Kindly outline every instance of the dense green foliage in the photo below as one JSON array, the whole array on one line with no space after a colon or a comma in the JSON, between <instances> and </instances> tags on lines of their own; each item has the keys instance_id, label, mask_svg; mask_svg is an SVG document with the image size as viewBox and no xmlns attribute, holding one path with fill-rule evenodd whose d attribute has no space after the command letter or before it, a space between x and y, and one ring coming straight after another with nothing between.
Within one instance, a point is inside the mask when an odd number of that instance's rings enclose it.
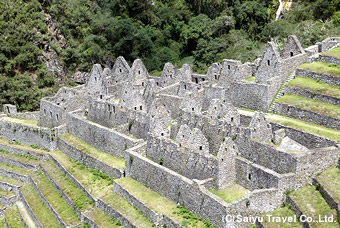
<instances>
[{"instance_id":1,"label":"dense green foliage","mask_svg":"<svg viewBox=\"0 0 340 228\"><path fill-rule=\"evenodd\" d=\"M0 104L7 103L15 104L22 110L33 110L39 108L39 101L42 96L46 96L52 94L53 90L54 80L53 76L47 72L46 66L41 60L42 51L39 47L44 43L48 43L50 39L47 34L47 28L44 19L44 14L41 9L41 4L37 1L29 1L25 2L13 0L2 0L0 3L0 90Z\"/></svg>"},{"instance_id":2,"label":"dense green foliage","mask_svg":"<svg viewBox=\"0 0 340 228\"><path fill-rule=\"evenodd\" d=\"M37 108L40 97L49 94L54 83L41 60L41 44L48 43L55 49L65 67L70 74L76 70L88 71L94 63L104 64L122 54L130 63L137 58L141 58L150 72L157 74L166 62L171 62L178 67L185 63L191 63L195 72L205 72L211 63L227 58L238 59L244 62L253 60L262 52L267 41L274 40L281 46L288 35L296 34L304 46L311 45L327 37L340 34L340 0L306 0L301 3L294 3L291 11L284 14L280 20L274 21L275 14L278 7L278 0L159 0L38 0L25 1L11 0L1 0L0 5L0 72L0 103L8 102L17 104L21 109L30 110ZM47 32L43 10L51 15L66 39L66 48L62 49L52 41Z\"/></svg>"}]
</instances>

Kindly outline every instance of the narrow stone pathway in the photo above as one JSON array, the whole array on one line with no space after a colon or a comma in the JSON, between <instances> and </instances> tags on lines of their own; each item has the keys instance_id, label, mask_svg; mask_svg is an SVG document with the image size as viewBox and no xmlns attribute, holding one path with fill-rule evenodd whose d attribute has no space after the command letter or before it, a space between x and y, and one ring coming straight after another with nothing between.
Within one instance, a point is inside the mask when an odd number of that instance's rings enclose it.
<instances>
[{"instance_id":1,"label":"narrow stone pathway","mask_svg":"<svg viewBox=\"0 0 340 228\"><path fill-rule=\"evenodd\" d=\"M37 228L37 227L32 219L30 215L27 211L26 207L24 206L23 202L19 201L17 201L16 204L18 207L20 211L20 212L28 226L31 228Z\"/></svg>"}]
</instances>

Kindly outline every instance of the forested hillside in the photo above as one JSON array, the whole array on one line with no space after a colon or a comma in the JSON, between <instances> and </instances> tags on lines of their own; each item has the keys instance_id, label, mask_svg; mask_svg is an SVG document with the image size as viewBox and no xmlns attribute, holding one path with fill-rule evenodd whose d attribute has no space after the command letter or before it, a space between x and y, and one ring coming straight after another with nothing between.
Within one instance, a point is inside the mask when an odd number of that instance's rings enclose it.
<instances>
[{"instance_id":1,"label":"forested hillside","mask_svg":"<svg viewBox=\"0 0 340 228\"><path fill-rule=\"evenodd\" d=\"M305 0L300 3L294 3L292 10L284 14L278 21L274 21L276 11L278 7L278 0L138 0L30 0L0 0L0 103L12 103L17 105L20 110L33 110L39 108L39 99L44 96L53 94L60 85L52 74L48 72L42 56L47 46L56 52L66 75L60 82L67 83L67 78L77 70L88 71L94 63L100 63L104 65L120 55L124 56L130 63L137 58L141 58L150 72L155 75L159 74L165 63L170 61L178 67L184 63L191 63L195 72L204 72L211 63L227 58L238 59L244 62L254 60L262 51L266 42L274 39L280 46L289 34L296 34L304 46L311 45L329 36L340 35L340 0ZM56 26L65 38L65 45L60 45L48 31L46 15L50 15Z\"/></svg>"}]
</instances>

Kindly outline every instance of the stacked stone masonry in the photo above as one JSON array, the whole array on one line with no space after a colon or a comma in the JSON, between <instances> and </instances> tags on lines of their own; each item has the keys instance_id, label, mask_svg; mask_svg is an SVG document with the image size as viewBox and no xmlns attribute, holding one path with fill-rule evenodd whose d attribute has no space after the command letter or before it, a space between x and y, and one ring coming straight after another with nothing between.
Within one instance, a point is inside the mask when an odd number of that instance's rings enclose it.
<instances>
[{"instance_id":1,"label":"stacked stone masonry","mask_svg":"<svg viewBox=\"0 0 340 228\"><path fill-rule=\"evenodd\" d=\"M236 60L225 59L220 63L213 63L205 74L195 74L188 63L177 69L171 62L165 65L160 77L150 76L142 60L137 59L131 65L122 57L118 57L115 63L104 69L100 64L95 64L85 83L72 88L61 88L55 96L41 99L39 112L18 113L15 105L5 104L0 119L0 136L10 142L0 142L2 152L24 157L33 157L42 161L51 160L95 205L96 210L100 210L126 227L139 227L140 225L100 198L94 197L86 187L69 172L53 154L55 150L61 150L65 155L89 168L106 174L111 178L130 177L164 197L186 208L196 216L208 221L216 227L248 227L252 223L244 221L240 223L227 220L227 216L254 216L275 210L284 202L290 202L296 214L302 212L284 192L288 189L297 189L316 181L313 177L330 167L340 164L340 151L338 142L311 132L268 121L264 113L274 104L273 111L279 114L330 128L335 131L340 130L339 119L275 102L283 87L284 94L293 94L339 106L339 98L314 93L310 91L284 86L294 75L316 79L334 85L340 85L339 77L295 68L307 61L318 61L339 64L339 59L321 54L340 44L340 38L333 37L304 49L296 36L288 36L281 53L274 42L269 42L263 54L253 62L242 63ZM114 181L111 191L120 196L139 211L141 215L157 227L184 227L171 218L157 213L121 185ZM42 166L29 164L0 155L0 162L31 171L40 170L68 204L76 213L82 223L86 223L91 227L100 227L86 213L80 211L64 191ZM125 160L125 170L114 167L77 147L60 137L64 132L74 136L102 152ZM62 227L66 227L65 223L40 191L36 182L31 177L0 168L0 175L30 184ZM243 196L229 203L212 192L225 190L237 184L246 190ZM16 193L12 203L22 199L36 226L41 227L39 220L24 197L19 186L12 186ZM36 153L23 147L14 147L15 143L43 149L46 153ZM321 188L331 208L335 205L326 190ZM12 187L1 182L0 189ZM247 112L252 115L242 115L240 109ZM32 124L33 119L38 125Z\"/></svg>"}]
</instances>

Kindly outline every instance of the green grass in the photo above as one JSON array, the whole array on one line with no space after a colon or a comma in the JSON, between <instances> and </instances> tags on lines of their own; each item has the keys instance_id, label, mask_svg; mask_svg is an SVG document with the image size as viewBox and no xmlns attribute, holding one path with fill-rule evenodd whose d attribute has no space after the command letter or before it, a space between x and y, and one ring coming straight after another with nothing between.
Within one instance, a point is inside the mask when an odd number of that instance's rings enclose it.
<instances>
[{"instance_id":1,"label":"green grass","mask_svg":"<svg viewBox=\"0 0 340 228\"><path fill-rule=\"evenodd\" d=\"M137 227L141 228L148 227L152 227L152 225L143 214L134 208L124 199L115 193L112 192L102 197L102 200L108 204L113 208L119 212L126 218L130 221L135 223Z\"/></svg>"},{"instance_id":2,"label":"green grass","mask_svg":"<svg viewBox=\"0 0 340 228\"><path fill-rule=\"evenodd\" d=\"M300 69L308 70L311 71L330 75L340 77L340 66L333 64L321 62L315 62L311 63L305 63L297 67Z\"/></svg>"},{"instance_id":3,"label":"green grass","mask_svg":"<svg viewBox=\"0 0 340 228\"><path fill-rule=\"evenodd\" d=\"M332 129L328 128L312 123L292 118L274 114L266 114L266 118L270 121L289 127L307 132L318 135L322 137L325 137L337 142L340 142L340 130Z\"/></svg>"},{"instance_id":4,"label":"green grass","mask_svg":"<svg viewBox=\"0 0 340 228\"><path fill-rule=\"evenodd\" d=\"M231 203L240 199L244 196L246 195L247 191L248 190L239 185L235 184L231 186L221 190L216 190L214 189L208 190L212 193L218 196L226 202L229 203Z\"/></svg>"},{"instance_id":5,"label":"green grass","mask_svg":"<svg viewBox=\"0 0 340 228\"><path fill-rule=\"evenodd\" d=\"M23 182L7 177L3 176L0 176L0 180L1 182L5 182L12 185L18 186L22 186L23 184Z\"/></svg>"},{"instance_id":6,"label":"green grass","mask_svg":"<svg viewBox=\"0 0 340 228\"><path fill-rule=\"evenodd\" d=\"M10 207L6 209L5 214L7 221L10 227L21 228L25 228L25 224L22 221L18 210L17 209L16 205L15 204ZM7 227L5 226L0 226L3 227Z\"/></svg>"},{"instance_id":7,"label":"green grass","mask_svg":"<svg viewBox=\"0 0 340 228\"><path fill-rule=\"evenodd\" d=\"M25 186L21 188L21 190L26 200L39 220L43 227L50 227L48 228L56 227L60 227L60 225L59 224L55 218L49 210L44 204L42 200L41 200L31 184L26 184Z\"/></svg>"},{"instance_id":8,"label":"green grass","mask_svg":"<svg viewBox=\"0 0 340 228\"><path fill-rule=\"evenodd\" d=\"M34 126L38 126L38 120L35 120L21 119L9 117L4 117L1 119L3 119L7 121L15 122L16 123L20 123L25 125Z\"/></svg>"},{"instance_id":9,"label":"green grass","mask_svg":"<svg viewBox=\"0 0 340 228\"><path fill-rule=\"evenodd\" d=\"M292 95L288 94L289 95L285 95L277 100L277 102L286 104L294 106L298 108L307 110L315 112L320 114L325 115L336 118L340 118L340 106L330 104L316 100L315 100L301 96Z\"/></svg>"},{"instance_id":10,"label":"green grass","mask_svg":"<svg viewBox=\"0 0 340 228\"><path fill-rule=\"evenodd\" d=\"M0 162L0 168L10 171L20 174L25 175L30 175L34 172L23 168L21 168L11 165L3 163Z\"/></svg>"},{"instance_id":11,"label":"green grass","mask_svg":"<svg viewBox=\"0 0 340 228\"><path fill-rule=\"evenodd\" d=\"M319 215L323 217L323 216L328 215L328 216L333 215L334 219L336 219L336 211L331 209L321 195L316 189L315 186L307 186L291 193L289 195L294 201L300 209L302 213L306 215L307 216L312 217L315 221L319 219ZM339 223L312 223L314 228L315 227L325 227L329 228L334 227L339 227Z\"/></svg>"},{"instance_id":12,"label":"green grass","mask_svg":"<svg viewBox=\"0 0 340 228\"><path fill-rule=\"evenodd\" d=\"M65 175L51 160L48 161L42 165L47 172L56 183L62 190L73 202L76 208L83 212L92 208L93 208L94 202L86 196L84 192L79 189L74 182Z\"/></svg>"},{"instance_id":13,"label":"green grass","mask_svg":"<svg viewBox=\"0 0 340 228\"><path fill-rule=\"evenodd\" d=\"M123 227L120 225L120 221L116 221L112 218L105 214L102 210L98 209L94 209L86 214L88 217L98 225L101 227L108 227L112 228Z\"/></svg>"},{"instance_id":14,"label":"green grass","mask_svg":"<svg viewBox=\"0 0 340 228\"><path fill-rule=\"evenodd\" d=\"M338 48L334 48L330 50L323 53L323 55L336 57L339 58L340 58L340 47L336 47Z\"/></svg>"},{"instance_id":15,"label":"green grass","mask_svg":"<svg viewBox=\"0 0 340 228\"><path fill-rule=\"evenodd\" d=\"M56 211L59 215L61 219L65 222L66 225L70 226L74 226L81 223L80 220L74 210L68 205L60 194L52 185L44 174L41 171L37 171L33 177L39 188L42 193Z\"/></svg>"},{"instance_id":16,"label":"green grass","mask_svg":"<svg viewBox=\"0 0 340 228\"><path fill-rule=\"evenodd\" d=\"M162 71L159 71L155 70L151 72L150 71L150 75L156 77L160 77L162 73Z\"/></svg>"},{"instance_id":17,"label":"green grass","mask_svg":"<svg viewBox=\"0 0 340 228\"><path fill-rule=\"evenodd\" d=\"M2 138L0 138L0 143L3 144L20 149L36 153L41 154L46 154L48 153L48 149L46 149L32 148L31 146L15 143L14 143Z\"/></svg>"},{"instance_id":18,"label":"green grass","mask_svg":"<svg viewBox=\"0 0 340 228\"><path fill-rule=\"evenodd\" d=\"M331 193L334 198L336 202L340 203L340 169L336 168L331 168L326 170L316 177L316 178L321 185L328 191Z\"/></svg>"},{"instance_id":19,"label":"green grass","mask_svg":"<svg viewBox=\"0 0 340 228\"><path fill-rule=\"evenodd\" d=\"M0 220L0 227L6 227L5 218L6 217L1 217Z\"/></svg>"},{"instance_id":20,"label":"green grass","mask_svg":"<svg viewBox=\"0 0 340 228\"><path fill-rule=\"evenodd\" d=\"M271 114L267 113L265 115L267 119L268 120L272 122L280 124L284 126L307 132L324 137L337 142L340 142L340 130L333 129L322 126L312 123L292 118L275 114ZM254 112L255 111L246 110L242 109L238 109L239 112L244 115L249 116L253 116Z\"/></svg>"},{"instance_id":21,"label":"green grass","mask_svg":"<svg viewBox=\"0 0 340 228\"><path fill-rule=\"evenodd\" d=\"M323 82L321 81L315 80L308 78L300 77L298 77L294 79L287 83L287 85L291 87L295 87L311 91L315 93L322 94L339 98L340 100L340 86L331 85Z\"/></svg>"},{"instance_id":22,"label":"green grass","mask_svg":"<svg viewBox=\"0 0 340 228\"><path fill-rule=\"evenodd\" d=\"M120 169L124 169L125 167L125 163L124 159L119 158L111 155L100 150L92 146L80 139L68 133L62 135L59 137L72 145L76 147L80 150L90 155L91 155L104 163L105 163L113 167Z\"/></svg>"},{"instance_id":23,"label":"green grass","mask_svg":"<svg viewBox=\"0 0 340 228\"><path fill-rule=\"evenodd\" d=\"M282 208L277 208L277 209L271 212L269 212L264 215L262 215L263 219L263 223L264 227L277 228L301 228L302 226L299 222L297 217L296 222L288 222L288 221L284 223L282 222L277 222L269 221L267 215L271 215L272 217L289 218L289 217L293 218L295 214L292 210L287 207L280 207Z\"/></svg>"},{"instance_id":24,"label":"green grass","mask_svg":"<svg viewBox=\"0 0 340 228\"><path fill-rule=\"evenodd\" d=\"M63 165L65 169L71 173L94 197L100 197L109 193L112 192L112 186L113 180L102 175L97 175L94 169L90 169L68 157L61 151L54 151L53 156L57 161Z\"/></svg>"},{"instance_id":25,"label":"green grass","mask_svg":"<svg viewBox=\"0 0 340 228\"><path fill-rule=\"evenodd\" d=\"M28 164L35 165L39 164L39 160L37 158L27 155L23 155L11 153L2 149L0 149L0 155L4 157L24 163Z\"/></svg>"},{"instance_id":26,"label":"green grass","mask_svg":"<svg viewBox=\"0 0 340 228\"><path fill-rule=\"evenodd\" d=\"M166 215L172 219L180 224L186 224L186 227L206 227L206 222L200 219L184 208L176 205L175 203L162 196L129 177L125 178L121 178L114 181L129 191L131 194L144 203L151 209L158 213Z\"/></svg>"},{"instance_id":27,"label":"green grass","mask_svg":"<svg viewBox=\"0 0 340 228\"><path fill-rule=\"evenodd\" d=\"M254 82L256 78L255 77L254 75L253 77L249 77L245 79L246 81L250 82Z\"/></svg>"},{"instance_id":28,"label":"green grass","mask_svg":"<svg viewBox=\"0 0 340 228\"><path fill-rule=\"evenodd\" d=\"M0 189L0 196L6 197L7 198L15 195L15 193L13 193L13 192Z\"/></svg>"}]
</instances>

